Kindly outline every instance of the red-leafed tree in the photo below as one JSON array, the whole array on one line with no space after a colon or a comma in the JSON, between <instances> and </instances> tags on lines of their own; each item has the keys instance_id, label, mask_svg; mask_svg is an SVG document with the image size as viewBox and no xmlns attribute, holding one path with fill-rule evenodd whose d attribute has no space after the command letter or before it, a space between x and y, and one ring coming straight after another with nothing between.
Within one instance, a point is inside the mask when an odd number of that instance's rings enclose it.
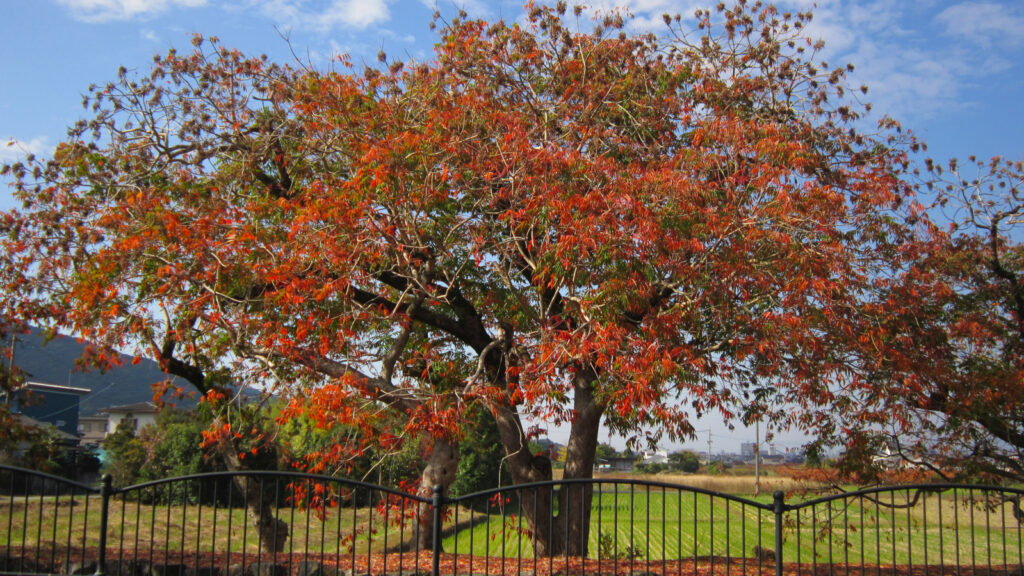
<instances>
[{"instance_id":1,"label":"red-leafed tree","mask_svg":"<svg viewBox=\"0 0 1024 576\"><path fill-rule=\"evenodd\" d=\"M460 417L472 402L493 412L516 483L551 479L550 460L528 450L530 420L570 426L564 478L590 477L601 422L630 437L692 435L691 415L717 412L729 420L757 417L807 428L830 422L815 407L834 403L863 372L851 368L863 326L863 308L905 264L919 210L904 176L908 142L892 122L866 135L844 86L844 72L815 61L816 46L800 35L809 14L783 15L767 5L742 3L698 16L696 31L667 16L663 35L627 33L622 15L602 15L591 32L579 32L559 7L531 7L525 26L457 19L442 27L435 60L354 70L342 61L336 70L287 69L198 40L195 53L159 58L148 78L126 75L92 93L94 118L75 127L51 160L12 166L23 209L4 215L3 280L12 316L67 328L112 348L136 347L203 391L222 379L272 381L301 392L315 417L361 417L355 406L392 409L405 424L391 436L421 435L429 448L420 490L449 485L455 474ZM588 490L535 491L522 495L538 554L586 553Z\"/></svg>"},{"instance_id":2,"label":"red-leafed tree","mask_svg":"<svg viewBox=\"0 0 1024 576\"><path fill-rule=\"evenodd\" d=\"M253 286L245 263L228 254L242 219L236 216L255 208L237 192L264 175L265 163L273 167L276 151L288 141L288 107L274 90L291 78L289 70L224 49L212 54L198 50L191 54L156 57L150 75L136 78L122 67L115 82L92 87L83 104L93 115L69 128L68 137L45 163L33 158L3 169L14 178L23 209L2 215L4 312L12 322L70 331L91 342L89 362L101 367L117 360L114 351L124 350L156 359L165 371L188 382L221 413L207 440L231 469L241 469L244 453L223 412L231 386L253 382L255 367L234 349L234 339L243 336L230 323L239 307L232 305ZM257 483L238 480L259 536L268 549L284 549L288 526L275 519Z\"/></svg>"},{"instance_id":3,"label":"red-leafed tree","mask_svg":"<svg viewBox=\"0 0 1024 576\"><path fill-rule=\"evenodd\" d=\"M1024 222L1024 171L1021 164L996 158L986 162L928 164L924 185L935 200L936 219L947 222L915 247L912 264L891 279L864 312L859 368L864 371L834 413L846 415L843 422L837 422L829 441L849 446L843 467L869 479L875 478L871 457L885 451L902 459L905 466L926 470L952 480L1020 481L1024 476L1024 247L1021 243L1021 227Z\"/></svg>"}]
</instances>

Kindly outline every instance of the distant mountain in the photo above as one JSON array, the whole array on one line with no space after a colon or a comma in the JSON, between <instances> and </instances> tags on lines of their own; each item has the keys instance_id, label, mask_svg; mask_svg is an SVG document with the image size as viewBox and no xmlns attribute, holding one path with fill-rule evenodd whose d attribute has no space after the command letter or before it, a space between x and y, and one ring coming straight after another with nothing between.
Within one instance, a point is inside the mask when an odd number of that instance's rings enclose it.
<instances>
[{"instance_id":1,"label":"distant mountain","mask_svg":"<svg viewBox=\"0 0 1024 576\"><path fill-rule=\"evenodd\" d=\"M80 413L83 417L93 415L101 408L151 401L154 393L153 385L171 379L179 386L188 391L192 390L188 383L164 373L156 362L144 359L132 366L130 356L122 356L122 366L103 372L93 369L85 371L76 366L76 360L81 357L86 345L75 338L66 336L58 336L47 342L39 330L33 330L27 334L17 334L14 352L14 364L26 373L28 381L65 385L91 389L91 393L81 397ZM167 401L186 408L196 405L196 401L168 399ZM5 348L10 345L10 333L8 339L1 345Z\"/></svg>"},{"instance_id":2,"label":"distant mountain","mask_svg":"<svg viewBox=\"0 0 1024 576\"><path fill-rule=\"evenodd\" d=\"M565 445L547 438L538 438L531 441L531 447L551 454L563 454L565 450Z\"/></svg>"}]
</instances>

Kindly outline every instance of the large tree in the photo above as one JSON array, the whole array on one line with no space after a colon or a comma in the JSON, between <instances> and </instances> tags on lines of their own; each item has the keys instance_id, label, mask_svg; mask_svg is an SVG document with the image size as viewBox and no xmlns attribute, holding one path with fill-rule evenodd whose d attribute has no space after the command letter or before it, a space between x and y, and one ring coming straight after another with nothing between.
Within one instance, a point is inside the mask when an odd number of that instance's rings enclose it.
<instances>
[{"instance_id":1,"label":"large tree","mask_svg":"<svg viewBox=\"0 0 1024 576\"><path fill-rule=\"evenodd\" d=\"M551 479L550 460L528 450L530 421L569 425L565 479L591 476L601 421L629 437L693 434L692 415L717 412L727 419L765 417L783 425L818 425L814 408L837 398L836 387L858 377L845 360L862 330L862 305L904 260L918 210L905 179L906 144L894 123L884 122L876 135L859 132L842 71L815 61L816 47L800 34L810 14L783 15L768 5L742 3L697 15L697 29L668 16L662 35L629 33L621 14L600 15L592 32L580 32L563 6L531 8L526 25L456 19L442 26L433 60L356 69L344 61L327 70L280 67L198 39L194 53L158 58L149 76L124 74L89 97L93 118L75 126L50 160L11 166L23 209L5 214L2 280L9 290L4 313L69 329L112 348L135 347L205 392L226 379L275 381L354 419L372 405L403 414L404 434L424 436L431 448L420 485L424 493L455 478L460 415L476 403L493 413L514 482ZM585 553L588 489L523 494L538 554Z\"/></svg>"}]
</instances>

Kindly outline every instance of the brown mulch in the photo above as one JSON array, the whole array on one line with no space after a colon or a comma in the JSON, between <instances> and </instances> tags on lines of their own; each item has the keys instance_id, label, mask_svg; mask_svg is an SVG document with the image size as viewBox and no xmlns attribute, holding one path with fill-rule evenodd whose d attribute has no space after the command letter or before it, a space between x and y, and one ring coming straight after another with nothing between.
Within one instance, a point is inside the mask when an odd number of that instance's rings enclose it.
<instances>
[{"instance_id":1,"label":"brown mulch","mask_svg":"<svg viewBox=\"0 0 1024 576\"><path fill-rule=\"evenodd\" d=\"M236 572L243 567L251 569L258 564L273 564L281 567L281 573L297 576L317 573L348 576L381 575L430 575L434 563L430 551L365 555L308 554L304 553L229 554L193 553L185 555L144 550L134 551L110 549L107 556L107 574L128 573L129 567L140 561L153 566L160 565L186 568L189 573L228 575L232 568ZM752 558L700 558L696 560L642 561L568 558L508 559L463 555L441 554L439 568L441 575L492 576L596 576L600 575L683 576L776 575L776 563ZM787 563L781 567L785 576L961 576L987 575L1000 576L1024 576L1021 565L999 566L975 566L929 565L899 566ZM33 571L67 573L69 568L94 566L99 550L66 552L45 550L20 550L16 547L10 550L0 550L0 573L12 573ZM322 567L324 572L310 571Z\"/></svg>"}]
</instances>

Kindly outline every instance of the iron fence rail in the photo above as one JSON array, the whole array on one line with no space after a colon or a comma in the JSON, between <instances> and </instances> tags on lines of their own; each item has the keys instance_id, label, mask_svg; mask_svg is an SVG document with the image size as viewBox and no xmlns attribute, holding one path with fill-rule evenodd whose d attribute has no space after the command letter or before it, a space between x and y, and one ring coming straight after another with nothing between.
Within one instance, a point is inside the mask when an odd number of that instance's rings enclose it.
<instances>
[{"instance_id":1,"label":"iron fence rail","mask_svg":"<svg viewBox=\"0 0 1024 576\"><path fill-rule=\"evenodd\" d=\"M802 501L787 501L781 491L765 498L745 498L703 489L650 481L600 479L554 481L506 487L450 498L437 489L427 497L355 480L288 472L209 473L115 488L107 477L98 488L31 470L0 466L0 574L189 574L215 576L287 574L391 575L396 574L468 575L497 574L733 574L1024 574L1022 489L962 484L923 484L875 488ZM260 494L265 519L287 530L258 531L259 506L246 506L244 494ZM537 554L535 545L547 533L566 540L548 543L555 553ZM254 483L255 492L241 490L239 479ZM543 509L544 496L551 496L552 514ZM569 518L587 528L572 533Z\"/></svg>"}]
</instances>

